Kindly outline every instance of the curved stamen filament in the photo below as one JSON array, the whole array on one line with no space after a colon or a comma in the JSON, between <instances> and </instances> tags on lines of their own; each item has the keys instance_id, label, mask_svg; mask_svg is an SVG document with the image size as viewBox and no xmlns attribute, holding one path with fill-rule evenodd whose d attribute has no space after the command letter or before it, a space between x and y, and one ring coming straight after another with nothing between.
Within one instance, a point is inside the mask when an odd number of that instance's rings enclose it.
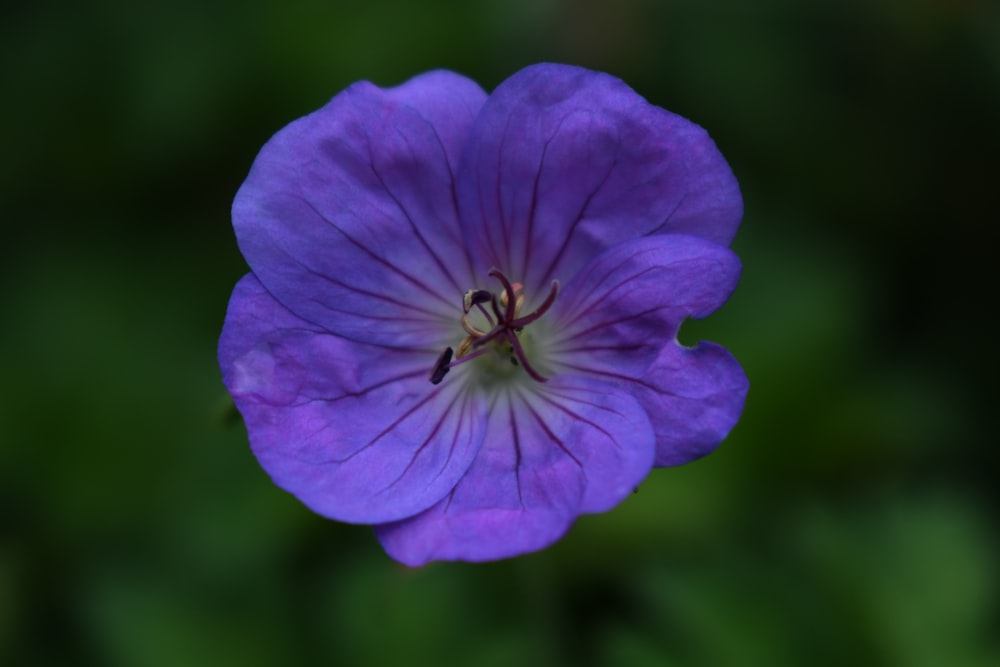
<instances>
[{"instance_id":1,"label":"curved stamen filament","mask_svg":"<svg viewBox=\"0 0 1000 667\"><path fill-rule=\"evenodd\" d=\"M509 324L510 327L515 329L523 327L535 321L547 312L554 302L558 292L558 281L553 281L550 291L544 302L533 312L525 317L513 319Z\"/></svg>"},{"instance_id":2,"label":"curved stamen filament","mask_svg":"<svg viewBox=\"0 0 1000 667\"><path fill-rule=\"evenodd\" d=\"M488 323L491 328L495 326L495 323L493 318L482 304L477 304L476 306L486 319Z\"/></svg>"},{"instance_id":3,"label":"curved stamen filament","mask_svg":"<svg viewBox=\"0 0 1000 667\"><path fill-rule=\"evenodd\" d=\"M539 382L547 382L547 378L540 375L532 366L528 361L517 335L512 331L508 331L507 339L510 343L515 356L519 363L532 378Z\"/></svg>"},{"instance_id":4,"label":"curved stamen filament","mask_svg":"<svg viewBox=\"0 0 1000 667\"><path fill-rule=\"evenodd\" d=\"M506 302L504 305L505 309L503 320L508 322L514 318L514 311L516 299L514 287L503 273L496 269L491 269L487 274L498 279L504 287L504 291L507 295Z\"/></svg>"},{"instance_id":5,"label":"curved stamen filament","mask_svg":"<svg viewBox=\"0 0 1000 667\"><path fill-rule=\"evenodd\" d=\"M461 324L466 333L473 338L482 338L488 334L474 326L469 320L467 315L463 315L460 319Z\"/></svg>"},{"instance_id":6,"label":"curved stamen filament","mask_svg":"<svg viewBox=\"0 0 1000 667\"><path fill-rule=\"evenodd\" d=\"M461 341L455 354L450 346L439 356L429 378L434 385L440 383L450 368L490 352L486 344L502 339L509 345L510 361L513 365L522 367L528 375L538 382L548 381L530 363L518 336L523 327L537 320L550 309L558 294L558 281L553 281L549 294L537 309L524 317L519 316L526 298L520 292L522 284L510 281L501 271L494 268L487 274L497 279L504 286L499 296L486 290L472 289L463 294L463 314L459 320L467 336ZM490 325L489 331L484 331L471 322L468 314L476 307ZM493 317L484 307L488 301Z\"/></svg>"},{"instance_id":7,"label":"curved stamen filament","mask_svg":"<svg viewBox=\"0 0 1000 667\"><path fill-rule=\"evenodd\" d=\"M490 342L504 334L508 329L499 325L488 333L481 337L476 338L472 343L472 347L477 348L481 347L487 343Z\"/></svg>"}]
</instances>

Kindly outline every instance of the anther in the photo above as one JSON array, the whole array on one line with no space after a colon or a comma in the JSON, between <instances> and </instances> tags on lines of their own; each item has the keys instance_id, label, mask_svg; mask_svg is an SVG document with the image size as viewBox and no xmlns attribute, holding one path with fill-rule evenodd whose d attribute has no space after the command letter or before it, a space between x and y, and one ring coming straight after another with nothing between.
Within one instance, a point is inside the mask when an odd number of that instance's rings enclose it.
<instances>
[{"instance_id":1,"label":"anther","mask_svg":"<svg viewBox=\"0 0 1000 667\"><path fill-rule=\"evenodd\" d=\"M450 369L450 364L453 354L452 348L449 345L441 354L438 358L429 377L430 382L436 385L441 382Z\"/></svg>"},{"instance_id":2,"label":"anther","mask_svg":"<svg viewBox=\"0 0 1000 667\"><path fill-rule=\"evenodd\" d=\"M463 294L463 307L464 313L468 314L472 309L476 305L488 302L492 299L493 295L488 290L469 290Z\"/></svg>"}]
</instances>

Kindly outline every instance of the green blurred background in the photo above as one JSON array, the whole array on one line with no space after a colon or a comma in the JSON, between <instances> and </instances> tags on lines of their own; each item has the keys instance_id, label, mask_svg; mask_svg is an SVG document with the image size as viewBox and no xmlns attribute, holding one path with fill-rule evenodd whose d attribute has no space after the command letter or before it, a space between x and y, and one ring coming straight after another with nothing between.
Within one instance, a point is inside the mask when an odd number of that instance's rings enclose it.
<instances>
[{"instance_id":1,"label":"green blurred background","mask_svg":"<svg viewBox=\"0 0 1000 667\"><path fill-rule=\"evenodd\" d=\"M879 665L985 667L1000 664L995 437L986 416L997 399L992 319L1000 144L1000 9L988 0L819 1L494 0L479 2L264 0L32 3L21 0L0 9L2 259L0 280L0 664L147 667L305 665ZM246 269L230 229L229 204L259 147L273 132L360 78L390 86L431 67L455 68L490 89L522 66L546 59L614 72L652 101L708 127L743 185L747 213L735 246L746 266L740 288L722 312L684 329L684 340L715 339L743 362L752 384L743 420L715 455L685 467L655 471L637 494L609 514L582 518L564 541L542 553L490 565L436 564L414 571L388 560L367 528L323 521L271 484L248 451L245 432L220 382L214 350L229 292Z\"/></svg>"}]
</instances>

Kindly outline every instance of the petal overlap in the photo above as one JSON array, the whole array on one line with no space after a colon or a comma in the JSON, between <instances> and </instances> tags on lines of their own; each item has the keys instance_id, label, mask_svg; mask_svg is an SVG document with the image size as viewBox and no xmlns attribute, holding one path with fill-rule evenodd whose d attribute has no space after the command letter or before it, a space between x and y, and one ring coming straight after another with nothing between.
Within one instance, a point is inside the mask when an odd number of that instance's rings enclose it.
<instances>
[{"instance_id":1,"label":"petal overlap","mask_svg":"<svg viewBox=\"0 0 1000 667\"><path fill-rule=\"evenodd\" d=\"M654 438L648 417L634 398L622 393L609 393L603 385L565 376L536 391L523 395L515 393L498 398L487 418L489 424L483 445L471 468L446 498L416 517L375 527L378 537L390 555L407 564L418 565L433 559L484 561L544 548L561 537L579 514L605 511L620 502L634 490L650 470L654 454Z\"/></svg>"}]
</instances>

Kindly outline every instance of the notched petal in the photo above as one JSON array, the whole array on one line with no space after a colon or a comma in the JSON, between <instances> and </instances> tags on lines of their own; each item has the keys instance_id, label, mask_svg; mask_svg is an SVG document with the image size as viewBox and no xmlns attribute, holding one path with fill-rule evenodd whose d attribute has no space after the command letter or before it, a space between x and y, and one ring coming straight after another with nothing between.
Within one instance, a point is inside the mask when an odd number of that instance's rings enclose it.
<instances>
[{"instance_id":1,"label":"notched petal","mask_svg":"<svg viewBox=\"0 0 1000 667\"><path fill-rule=\"evenodd\" d=\"M741 264L735 254L726 247L699 238L680 235L658 235L622 243L596 258L581 271L566 288L552 309L547 356L556 365L575 372L612 372L638 378L654 360L665 343L674 338L681 323L687 317L701 318L713 312L727 300L738 282Z\"/></svg>"},{"instance_id":2,"label":"notched petal","mask_svg":"<svg viewBox=\"0 0 1000 667\"><path fill-rule=\"evenodd\" d=\"M713 343L703 342L691 349L675 343L667 345L645 375L630 386L650 417L657 438L656 467L680 465L709 454L726 438L741 416L749 386L748 380L741 366L727 350Z\"/></svg>"}]
</instances>

